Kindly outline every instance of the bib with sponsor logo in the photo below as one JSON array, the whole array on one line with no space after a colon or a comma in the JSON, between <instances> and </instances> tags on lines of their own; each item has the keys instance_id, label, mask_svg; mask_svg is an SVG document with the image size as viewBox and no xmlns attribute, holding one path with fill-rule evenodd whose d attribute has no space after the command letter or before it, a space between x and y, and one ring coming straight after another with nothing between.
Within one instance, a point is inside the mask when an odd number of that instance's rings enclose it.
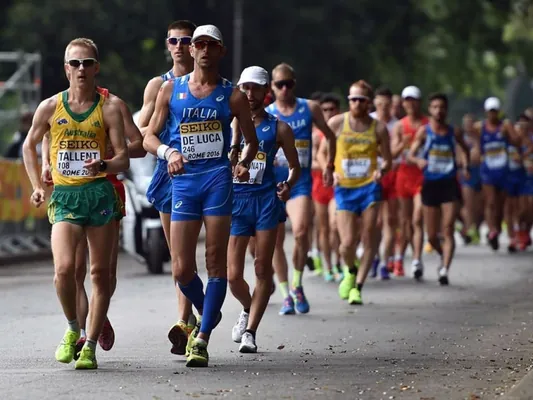
<instances>
[{"instance_id":1,"label":"bib with sponsor logo","mask_svg":"<svg viewBox=\"0 0 533 400\"><path fill-rule=\"evenodd\" d=\"M68 102L68 90L58 94L56 109L51 121L50 134L50 154L53 180L55 185L80 185L105 176L105 172L91 177L88 171L84 166L87 160L98 160L104 157L107 149L108 141L105 128L102 107L106 98L97 93L94 103L86 112L79 114L73 112L70 108Z\"/></svg>"},{"instance_id":2,"label":"bib with sponsor logo","mask_svg":"<svg viewBox=\"0 0 533 400\"><path fill-rule=\"evenodd\" d=\"M182 153L189 161L196 160L202 160L216 158L221 158L224 147L224 140L221 121L215 120L214 121L198 122L184 123L180 125L180 132L182 144Z\"/></svg>"}]
</instances>

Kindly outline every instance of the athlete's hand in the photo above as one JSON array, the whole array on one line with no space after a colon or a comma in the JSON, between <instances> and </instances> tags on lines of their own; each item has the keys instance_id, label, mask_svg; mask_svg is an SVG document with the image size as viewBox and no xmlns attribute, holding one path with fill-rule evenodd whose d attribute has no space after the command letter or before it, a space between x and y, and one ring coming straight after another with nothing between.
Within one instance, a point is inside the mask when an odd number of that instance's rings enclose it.
<instances>
[{"instance_id":1,"label":"athlete's hand","mask_svg":"<svg viewBox=\"0 0 533 400\"><path fill-rule=\"evenodd\" d=\"M188 159L179 152L175 151L169 156L167 166L167 170L170 176L179 175L183 174L185 171L184 164L188 163Z\"/></svg>"},{"instance_id":2,"label":"athlete's hand","mask_svg":"<svg viewBox=\"0 0 533 400\"><path fill-rule=\"evenodd\" d=\"M330 187L332 186L334 182L333 171L331 168L325 168L323 172L323 185L326 187Z\"/></svg>"},{"instance_id":3,"label":"athlete's hand","mask_svg":"<svg viewBox=\"0 0 533 400\"><path fill-rule=\"evenodd\" d=\"M379 170L375 170L373 174L373 179L375 183L380 183L381 179L383 178L383 174L382 174L381 170L377 169Z\"/></svg>"},{"instance_id":4,"label":"athlete's hand","mask_svg":"<svg viewBox=\"0 0 533 400\"><path fill-rule=\"evenodd\" d=\"M420 170L424 170L427 166L427 160L419 158L416 160L416 164Z\"/></svg>"},{"instance_id":5,"label":"athlete's hand","mask_svg":"<svg viewBox=\"0 0 533 400\"><path fill-rule=\"evenodd\" d=\"M86 168L91 176L96 176L100 171L100 160L98 159L86 159L84 163L84 168Z\"/></svg>"},{"instance_id":6,"label":"athlete's hand","mask_svg":"<svg viewBox=\"0 0 533 400\"><path fill-rule=\"evenodd\" d=\"M470 173L468 168L464 167L462 170L462 174L465 180L469 180L470 178Z\"/></svg>"},{"instance_id":7,"label":"athlete's hand","mask_svg":"<svg viewBox=\"0 0 533 400\"><path fill-rule=\"evenodd\" d=\"M239 163L234 166L233 171L233 176L240 182L245 182L249 180L250 176L248 168L247 168L242 164Z\"/></svg>"},{"instance_id":8,"label":"athlete's hand","mask_svg":"<svg viewBox=\"0 0 533 400\"><path fill-rule=\"evenodd\" d=\"M277 195L280 200L284 202L288 201L290 196L290 187L288 183L286 182L281 182L277 184Z\"/></svg>"},{"instance_id":9,"label":"athlete's hand","mask_svg":"<svg viewBox=\"0 0 533 400\"><path fill-rule=\"evenodd\" d=\"M53 182L51 172L50 165L43 165L42 168L41 179L43 183L44 184L48 186L53 186Z\"/></svg>"},{"instance_id":10,"label":"athlete's hand","mask_svg":"<svg viewBox=\"0 0 533 400\"><path fill-rule=\"evenodd\" d=\"M38 188L33 191L33 192L30 199L31 199L32 204L38 208L39 207L44 203L45 199L45 192L43 188Z\"/></svg>"}]
</instances>

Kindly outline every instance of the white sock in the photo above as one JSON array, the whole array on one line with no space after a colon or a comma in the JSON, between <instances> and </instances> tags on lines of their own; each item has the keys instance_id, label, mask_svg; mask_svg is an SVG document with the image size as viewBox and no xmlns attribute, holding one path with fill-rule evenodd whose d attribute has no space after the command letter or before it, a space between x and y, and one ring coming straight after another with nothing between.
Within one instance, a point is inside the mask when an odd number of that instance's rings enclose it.
<instances>
[{"instance_id":1,"label":"white sock","mask_svg":"<svg viewBox=\"0 0 533 400\"><path fill-rule=\"evenodd\" d=\"M80 337L84 338L86 337L86 333L85 329L81 329L80 332Z\"/></svg>"}]
</instances>

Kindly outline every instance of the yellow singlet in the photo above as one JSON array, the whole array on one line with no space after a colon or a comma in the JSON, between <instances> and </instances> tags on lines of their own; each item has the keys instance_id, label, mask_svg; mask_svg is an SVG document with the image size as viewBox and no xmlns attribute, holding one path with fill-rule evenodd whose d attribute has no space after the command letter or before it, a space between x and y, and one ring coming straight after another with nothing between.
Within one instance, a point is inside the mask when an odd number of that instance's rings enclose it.
<instances>
[{"instance_id":1,"label":"yellow singlet","mask_svg":"<svg viewBox=\"0 0 533 400\"><path fill-rule=\"evenodd\" d=\"M105 129L102 107L106 99L102 96L96 93L96 100L89 110L81 114L73 113L68 104L68 91L57 94L57 105L51 122L50 135L50 148L51 168L54 185L78 186L106 176L105 172L91 177L84 167L84 162L88 159L101 159L105 157L107 141L107 134Z\"/></svg>"},{"instance_id":2,"label":"yellow singlet","mask_svg":"<svg viewBox=\"0 0 533 400\"><path fill-rule=\"evenodd\" d=\"M337 150L335 160L335 171L339 176L339 186L346 188L356 188L364 186L373 182L373 173L377 169L378 145L375 132L376 124L376 120L373 120L368 130L364 132L354 132L349 125L349 112L344 113L344 120L341 133L337 138Z\"/></svg>"}]
</instances>

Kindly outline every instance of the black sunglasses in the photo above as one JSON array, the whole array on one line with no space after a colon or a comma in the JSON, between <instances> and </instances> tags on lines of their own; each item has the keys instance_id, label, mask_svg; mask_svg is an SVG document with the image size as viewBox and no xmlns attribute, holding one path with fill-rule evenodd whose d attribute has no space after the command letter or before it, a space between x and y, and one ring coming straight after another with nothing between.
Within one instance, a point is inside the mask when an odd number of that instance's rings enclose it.
<instances>
[{"instance_id":1,"label":"black sunglasses","mask_svg":"<svg viewBox=\"0 0 533 400\"><path fill-rule=\"evenodd\" d=\"M288 80L285 80L275 81L274 84L277 88L281 90L283 87L287 87L287 89L293 89L296 83L295 80L291 79Z\"/></svg>"},{"instance_id":2,"label":"black sunglasses","mask_svg":"<svg viewBox=\"0 0 533 400\"><path fill-rule=\"evenodd\" d=\"M81 67L80 66L81 64L85 68L91 67L95 65L98 61L96 59L92 58L88 58L84 59L70 59L65 62L72 67L77 68Z\"/></svg>"},{"instance_id":3,"label":"black sunglasses","mask_svg":"<svg viewBox=\"0 0 533 400\"><path fill-rule=\"evenodd\" d=\"M323 107L322 110L324 112L332 112L336 110L336 108L334 107Z\"/></svg>"},{"instance_id":4,"label":"black sunglasses","mask_svg":"<svg viewBox=\"0 0 533 400\"><path fill-rule=\"evenodd\" d=\"M193 43L194 47L200 50L202 50L206 48L211 49L222 47L221 43L219 41L213 40L198 40Z\"/></svg>"},{"instance_id":5,"label":"black sunglasses","mask_svg":"<svg viewBox=\"0 0 533 400\"><path fill-rule=\"evenodd\" d=\"M183 36L181 37L169 37L167 38L167 42L171 45L178 45L179 42L182 45L190 45L191 41L192 38L189 36Z\"/></svg>"}]
</instances>

